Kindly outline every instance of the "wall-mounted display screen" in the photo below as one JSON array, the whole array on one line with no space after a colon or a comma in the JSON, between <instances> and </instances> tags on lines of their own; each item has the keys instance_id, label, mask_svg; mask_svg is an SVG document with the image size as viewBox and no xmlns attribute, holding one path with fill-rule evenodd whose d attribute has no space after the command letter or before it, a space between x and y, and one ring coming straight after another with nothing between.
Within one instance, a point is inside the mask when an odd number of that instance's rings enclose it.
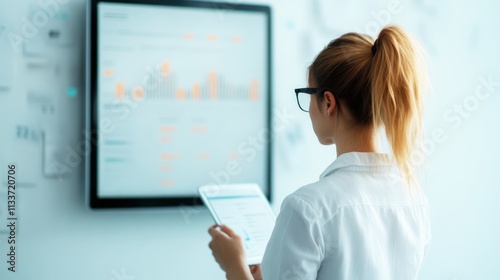
<instances>
[{"instance_id":1,"label":"wall-mounted display screen","mask_svg":"<svg viewBox=\"0 0 500 280\"><path fill-rule=\"evenodd\" d=\"M264 6L183 1L104 1L92 0L89 7L88 94L87 106L89 134L94 139L88 169L90 207L95 208L149 206L174 206L199 204L197 188L203 184L257 183L269 198L270 178L270 9Z\"/></svg>"}]
</instances>

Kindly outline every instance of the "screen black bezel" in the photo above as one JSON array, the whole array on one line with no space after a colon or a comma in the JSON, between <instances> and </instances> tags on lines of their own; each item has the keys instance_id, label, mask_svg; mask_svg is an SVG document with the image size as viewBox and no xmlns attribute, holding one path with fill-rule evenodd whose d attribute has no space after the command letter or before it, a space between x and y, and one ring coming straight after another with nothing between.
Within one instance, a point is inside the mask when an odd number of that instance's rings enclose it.
<instances>
[{"instance_id":1,"label":"screen black bezel","mask_svg":"<svg viewBox=\"0 0 500 280\"><path fill-rule=\"evenodd\" d=\"M267 168L265 168L266 186L263 186L264 193L268 200L271 201L272 165L272 124L271 119L272 97L272 89L271 52L272 48L271 41L271 10L269 6L259 5L240 4L221 2L182 1L160 0L90 0L88 10L88 46L87 73L90 77L88 84L89 89L87 94L90 99L86 105L90 107L87 111L90 130L87 129L87 133L92 137L92 142L90 156L90 164L87 164L89 180L89 203L91 208L118 208L141 207L182 206L194 206L203 204L199 196L157 197L119 198L99 198L97 194L98 190L97 181L98 163L97 159L98 151L98 133L91 133L99 130L98 129L96 117L97 107L97 71L98 51L97 53L98 39L97 32L98 20L97 7L98 3L118 3L152 5L159 5L227 10L250 11L260 12L266 15L267 21L267 75L268 79L267 88L268 96L266 112L266 122L268 131L267 152L266 158Z\"/></svg>"}]
</instances>

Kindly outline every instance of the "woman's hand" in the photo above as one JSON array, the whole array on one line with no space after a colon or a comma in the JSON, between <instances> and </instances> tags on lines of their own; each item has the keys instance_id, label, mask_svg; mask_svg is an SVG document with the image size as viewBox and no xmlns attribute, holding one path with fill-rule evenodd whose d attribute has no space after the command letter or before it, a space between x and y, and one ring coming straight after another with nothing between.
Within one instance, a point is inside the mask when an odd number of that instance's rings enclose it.
<instances>
[{"instance_id":1,"label":"woman's hand","mask_svg":"<svg viewBox=\"0 0 500 280\"><path fill-rule=\"evenodd\" d=\"M262 278L261 265L259 264L255 265L250 265L250 270L252 275L254 279L255 280L262 280Z\"/></svg>"},{"instance_id":2,"label":"woman's hand","mask_svg":"<svg viewBox=\"0 0 500 280\"><path fill-rule=\"evenodd\" d=\"M241 238L228 227L224 225L214 225L207 230L212 237L212 241L209 243L209 247L212 251L213 256L225 272L228 279L235 279L242 280L246 279L251 280L253 279L249 268L246 263L246 255Z\"/></svg>"}]
</instances>

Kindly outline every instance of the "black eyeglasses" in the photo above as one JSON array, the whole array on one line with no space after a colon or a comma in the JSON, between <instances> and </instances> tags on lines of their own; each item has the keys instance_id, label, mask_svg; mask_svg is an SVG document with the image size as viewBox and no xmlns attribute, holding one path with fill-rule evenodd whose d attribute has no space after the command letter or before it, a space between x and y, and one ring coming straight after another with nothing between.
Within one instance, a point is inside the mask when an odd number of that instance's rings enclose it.
<instances>
[{"instance_id":1,"label":"black eyeglasses","mask_svg":"<svg viewBox=\"0 0 500 280\"><path fill-rule=\"evenodd\" d=\"M309 107L312 93L313 94L319 93L318 92L322 89L318 88L297 88L295 90L297 102L300 109L305 112L309 112Z\"/></svg>"}]
</instances>

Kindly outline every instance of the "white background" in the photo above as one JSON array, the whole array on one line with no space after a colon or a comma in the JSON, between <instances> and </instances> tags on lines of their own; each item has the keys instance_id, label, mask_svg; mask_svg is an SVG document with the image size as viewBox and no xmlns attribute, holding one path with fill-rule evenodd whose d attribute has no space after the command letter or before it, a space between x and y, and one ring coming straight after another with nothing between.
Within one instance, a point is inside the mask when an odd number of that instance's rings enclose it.
<instances>
[{"instance_id":1,"label":"white background","mask_svg":"<svg viewBox=\"0 0 500 280\"><path fill-rule=\"evenodd\" d=\"M349 31L361 31L372 35L387 22L401 24L428 49L432 90L427 99L425 124L428 140L436 129L444 133L445 141L429 140L425 183L432 208L433 234L432 244L422 269L420 279L460 280L465 279L497 279L500 256L500 219L496 216L500 211L500 180L498 176L500 85L493 86L489 95L480 100L473 96L482 78L500 81L500 39L498 33L500 4L494 1L400 1L397 10L386 1L258 1L271 5L273 10L273 37L274 111L293 115L291 119L281 123L281 130L276 132L274 155L274 209L278 209L284 197L299 187L314 180L335 157L334 147L324 147L317 143L308 116L297 108L292 88L305 86L306 67L327 42ZM0 199L0 261L0 279L225 279L208 248L209 236L206 230L213 222L207 210L178 207L174 209L103 211L90 211L84 202L83 167L79 153L71 154L83 140L84 1L75 0L59 5L62 12L54 21L41 27L24 46L24 50L17 54L7 35L11 32L22 34L22 26L41 8L36 1L0 1L0 172L6 172L6 162L16 161L19 165L18 210L19 219L17 256L17 271L14 275L6 270L5 255L5 199ZM59 177L46 165L57 160L68 161L66 173ZM58 40L45 42L47 28L58 24L64 31ZM77 96L67 95L68 87L77 87ZM453 112L460 106L468 108L462 115ZM216 20L225 20L222 14Z\"/></svg>"}]
</instances>

